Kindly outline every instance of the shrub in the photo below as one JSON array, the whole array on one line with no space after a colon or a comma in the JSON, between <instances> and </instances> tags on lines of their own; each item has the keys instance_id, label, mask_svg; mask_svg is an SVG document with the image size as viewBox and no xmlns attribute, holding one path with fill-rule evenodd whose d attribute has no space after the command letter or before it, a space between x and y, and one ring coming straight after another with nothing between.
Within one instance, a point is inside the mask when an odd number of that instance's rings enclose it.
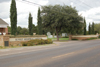
<instances>
[{"instance_id":1,"label":"shrub","mask_svg":"<svg viewBox=\"0 0 100 67\"><path fill-rule=\"evenodd\" d=\"M71 39L74 40L79 40L77 39Z\"/></svg>"},{"instance_id":2,"label":"shrub","mask_svg":"<svg viewBox=\"0 0 100 67\"><path fill-rule=\"evenodd\" d=\"M0 46L0 49L4 47L2 46Z\"/></svg>"},{"instance_id":3,"label":"shrub","mask_svg":"<svg viewBox=\"0 0 100 67\"><path fill-rule=\"evenodd\" d=\"M31 40L27 42L23 42L22 45L23 46L30 46L39 45L46 44L50 44L54 42L50 39L45 40L41 39L34 39L36 40Z\"/></svg>"},{"instance_id":4,"label":"shrub","mask_svg":"<svg viewBox=\"0 0 100 67\"><path fill-rule=\"evenodd\" d=\"M100 34L99 37L100 39Z\"/></svg>"},{"instance_id":5,"label":"shrub","mask_svg":"<svg viewBox=\"0 0 100 67\"><path fill-rule=\"evenodd\" d=\"M67 36L63 37L61 38L70 38Z\"/></svg>"},{"instance_id":6,"label":"shrub","mask_svg":"<svg viewBox=\"0 0 100 67\"><path fill-rule=\"evenodd\" d=\"M85 40L91 40L96 39L98 38L89 38Z\"/></svg>"},{"instance_id":7,"label":"shrub","mask_svg":"<svg viewBox=\"0 0 100 67\"><path fill-rule=\"evenodd\" d=\"M27 42L22 42L22 46L27 46Z\"/></svg>"}]
</instances>

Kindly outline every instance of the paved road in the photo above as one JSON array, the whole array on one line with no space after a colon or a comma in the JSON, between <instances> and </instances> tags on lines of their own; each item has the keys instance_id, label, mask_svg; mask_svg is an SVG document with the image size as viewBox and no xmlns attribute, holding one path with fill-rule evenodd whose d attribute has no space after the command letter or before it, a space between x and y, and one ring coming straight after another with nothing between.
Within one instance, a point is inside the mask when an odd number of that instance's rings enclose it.
<instances>
[{"instance_id":1,"label":"paved road","mask_svg":"<svg viewBox=\"0 0 100 67\"><path fill-rule=\"evenodd\" d=\"M28 49L24 49L20 50L20 52L19 54L16 50L16 52L12 54L9 54L9 52L5 54L1 54L3 53L1 51L0 58L0 67L100 67L100 41L99 39L97 40L81 41L61 42L55 42L57 45L54 46L42 47L38 49L35 48L31 49L32 48ZM6 52L8 51L4 51L4 53ZM24 50L25 52L22 51Z\"/></svg>"}]
</instances>

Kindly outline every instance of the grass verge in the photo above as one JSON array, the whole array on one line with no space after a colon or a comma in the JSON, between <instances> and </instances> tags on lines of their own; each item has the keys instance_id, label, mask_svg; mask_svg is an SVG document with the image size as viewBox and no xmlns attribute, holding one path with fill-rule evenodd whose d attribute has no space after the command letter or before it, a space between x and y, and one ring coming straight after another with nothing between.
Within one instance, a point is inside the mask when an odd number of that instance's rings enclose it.
<instances>
[{"instance_id":1,"label":"grass verge","mask_svg":"<svg viewBox=\"0 0 100 67\"><path fill-rule=\"evenodd\" d=\"M59 40L62 40L60 41L65 40L69 40L69 38L59 38ZM57 38L49 38L47 39L57 40Z\"/></svg>"}]
</instances>

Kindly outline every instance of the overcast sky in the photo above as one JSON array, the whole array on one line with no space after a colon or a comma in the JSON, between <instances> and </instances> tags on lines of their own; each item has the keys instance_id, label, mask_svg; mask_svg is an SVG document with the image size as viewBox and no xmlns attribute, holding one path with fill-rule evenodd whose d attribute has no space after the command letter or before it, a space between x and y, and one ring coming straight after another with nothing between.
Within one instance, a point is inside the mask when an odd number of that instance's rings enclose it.
<instances>
[{"instance_id":1,"label":"overcast sky","mask_svg":"<svg viewBox=\"0 0 100 67\"><path fill-rule=\"evenodd\" d=\"M71 5L77 9L79 14L80 14L87 19L86 20L87 25L90 23L94 22L95 23L100 23L100 0L25 0L28 1L42 5L52 5L59 4L63 5L63 4L67 5ZM27 29L28 25L28 19L29 13L30 11L33 17L33 24L37 25L37 15L38 7L40 6L26 2L23 0L16 0L17 12L17 16L18 14L17 19L18 17L17 22L18 20L17 25L17 26L26 27ZM0 0L0 18L7 22L9 25L10 27L10 16L9 18L10 14L10 10L11 0Z\"/></svg>"}]
</instances>

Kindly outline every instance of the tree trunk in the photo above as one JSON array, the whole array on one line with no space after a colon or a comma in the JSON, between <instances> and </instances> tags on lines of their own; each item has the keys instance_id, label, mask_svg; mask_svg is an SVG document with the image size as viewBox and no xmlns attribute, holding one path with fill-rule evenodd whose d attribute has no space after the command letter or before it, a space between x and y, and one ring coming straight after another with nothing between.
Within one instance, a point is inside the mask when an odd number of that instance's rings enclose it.
<instances>
[{"instance_id":1,"label":"tree trunk","mask_svg":"<svg viewBox=\"0 0 100 67\"><path fill-rule=\"evenodd\" d=\"M59 37L57 27L56 30L57 41L59 41Z\"/></svg>"}]
</instances>

